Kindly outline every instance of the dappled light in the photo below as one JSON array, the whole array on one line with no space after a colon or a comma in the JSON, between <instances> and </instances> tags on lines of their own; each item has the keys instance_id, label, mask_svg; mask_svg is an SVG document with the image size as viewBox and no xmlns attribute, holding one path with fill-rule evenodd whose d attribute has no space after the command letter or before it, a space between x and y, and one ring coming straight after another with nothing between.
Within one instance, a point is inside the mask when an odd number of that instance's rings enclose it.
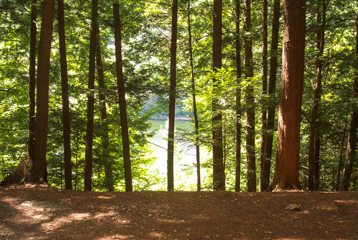
<instances>
[{"instance_id":1,"label":"dappled light","mask_svg":"<svg viewBox=\"0 0 358 240\"><path fill-rule=\"evenodd\" d=\"M160 239L309 239L353 239L358 238L356 227L358 223L358 192L344 192L329 194L318 192L243 193L223 192L143 192L121 193L104 193L69 191L59 191L52 188L37 186L27 187L0 188L0 235L13 239Z\"/></svg>"}]
</instances>

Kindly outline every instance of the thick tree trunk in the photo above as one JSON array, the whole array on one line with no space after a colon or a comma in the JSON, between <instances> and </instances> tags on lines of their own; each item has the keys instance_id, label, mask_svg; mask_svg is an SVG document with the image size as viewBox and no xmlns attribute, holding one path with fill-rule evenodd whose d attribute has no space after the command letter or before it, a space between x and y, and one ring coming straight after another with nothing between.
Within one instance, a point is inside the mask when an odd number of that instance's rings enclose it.
<instances>
[{"instance_id":1,"label":"thick tree trunk","mask_svg":"<svg viewBox=\"0 0 358 240\"><path fill-rule=\"evenodd\" d=\"M95 67L96 45L96 37L97 33L96 32L98 28L98 0L92 0L92 20L91 27L90 44L89 67L88 95L87 108L87 123L86 138L85 161L85 191L91 191L92 187L92 173L93 151L93 138L94 116L94 97L95 75Z\"/></svg>"},{"instance_id":2,"label":"thick tree trunk","mask_svg":"<svg viewBox=\"0 0 358 240\"><path fill-rule=\"evenodd\" d=\"M341 187L340 191L348 191L349 189L351 178L353 166L356 156L356 140L358 120L358 108L356 103L354 103L352 116L351 119L350 128L348 138L347 155L347 159L345 165ZM354 63L355 64L354 68L358 71L358 16L357 14L356 25L356 49L355 56L356 54L356 59ZM356 74L354 81L353 90L354 98L358 98L358 74Z\"/></svg>"},{"instance_id":3,"label":"thick tree trunk","mask_svg":"<svg viewBox=\"0 0 358 240\"><path fill-rule=\"evenodd\" d=\"M201 191L201 183L200 164L200 154L199 133L199 123L197 111L196 98L196 94L194 71L193 56L192 41L191 24L191 20L190 18L191 14L190 10L191 0L189 0L188 3L188 24L189 44L189 52L190 60L191 78L192 95L193 105L193 111L195 130L195 136L196 154L197 174L197 191Z\"/></svg>"},{"instance_id":4,"label":"thick tree trunk","mask_svg":"<svg viewBox=\"0 0 358 240\"><path fill-rule=\"evenodd\" d=\"M114 16L115 39L116 65L117 81L117 85L119 97L119 102L121 125L122 139L123 153L125 178L126 192L132 192L132 178L131 169L130 150L129 135L127 115L127 110L125 96L124 80L123 71L121 37L121 24L119 10L119 4L115 2L113 6Z\"/></svg>"},{"instance_id":5,"label":"thick tree trunk","mask_svg":"<svg viewBox=\"0 0 358 240\"><path fill-rule=\"evenodd\" d=\"M262 105L261 116L261 146L260 151L261 149L260 162L260 180L259 185L260 191L265 191L269 185L269 179L265 178L264 174L265 170L264 170L266 158L266 154L267 128L267 107L266 102ZM262 70L262 96L264 99L267 94L267 71L268 73L267 66L267 45L268 47L267 38L267 0L262 0L263 8L263 39L262 62L263 65Z\"/></svg>"},{"instance_id":6,"label":"thick tree trunk","mask_svg":"<svg viewBox=\"0 0 358 240\"><path fill-rule=\"evenodd\" d=\"M299 176L300 133L301 111L303 89L304 71L305 34L305 14L306 4L305 0L299 0L293 1L289 0L285 0L284 11L285 15L284 20L283 57L282 63L281 90L278 125L278 140L275 173L273 181L268 190L295 189L300 189Z\"/></svg>"},{"instance_id":7,"label":"thick tree trunk","mask_svg":"<svg viewBox=\"0 0 358 240\"><path fill-rule=\"evenodd\" d=\"M254 89L250 79L253 77L253 63L251 22L251 0L244 0L245 13L244 16L245 42L245 76L247 80L248 84L245 95L247 104L246 117L247 126L246 127L246 141L247 163L247 188L249 192L256 192L256 171L255 148L255 108Z\"/></svg>"},{"instance_id":8,"label":"thick tree trunk","mask_svg":"<svg viewBox=\"0 0 358 240\"><path fill-rule=\"evenodd\" d=\"M213 190L225 190L225 167L223 161L222 129L222 117L221 108L218 97L218 94L215 89L219 84L220 79L213 78L214 93L213 91L212 110L213 114L212 121L213 150ZM216 72L220 70L222 66L222 0L214 0L213 23L213 71Z\"/></svg>"},{"instance_id":9,"label":"thick tree trunk","mask_svg":"<svg viewBox=\"0 0 358 240\"><path fill-rule=\"evenodd\" d=\"M28 137L28 158L32 160L34 153L35 135L34 137L35 131L35 123L36 119L35 112L35 108L36 104L35 99L36 77L36 48L37 42L36 38L37 32L37 28L36 24L37 18L37 9L36 5L38 0L33 0L31 8L31 21L30 44L30 52L29 83L29 114Z\"/></svg>"},{"instance_id":10,"label":"thick tree trunk","mask_svg":"<svg viewBox=\"0 0 358 240\"><path fill-rule=\"evenodd\" d=\"M277 76L276 78L278 63L278 49L279 31L280 21L279 23L280 13L280 0L274 0L274 5L272 27L272 35L270 55L270 65L269 80L268 93L270 97L270 101L268 109L267 124L267 129L266 133L267 139L265 145L265 159L263 165L263 174L262 172L263 179L270 179L271 164L273 145L273 140L275 124L275 114L276 104L275 98L276 82Z\"/></svg>"},{"instance_id":11,"label":"thick tree trunk","mask_svg":"<svg viewBox=\"0 0 358 240\"><path fill-rule=\"evenodd\" d=\"M72 189L72 174L71 151L71 143L70 134L71 130L70 125L70 119L69 98L68 75L67 67L66 46L65 24L64 15L64 4L63 0L58 0L58 18L59 32L60 50L61 72L62 97L63 115L63 129L64 151L65 178L65 189Z\"/></svg>"},{"instance_id":12,"label":"thick tree trunk","mask_svg":"<svg viewBox=\"0 0 358 240\"><path fill-rule=\"evenodd\" d=\"M101 133L102 149L102 154L101 159L103 163L105 171L105 184L108 191L114 191L113 173L111 163L108 147L109 147L109 132L107 120L106 99L106 88L104 80L104 74L103 69L101 49L100 38L99 25L97 31L96 51L97 73L97 79L99 88L100 112Z\"/></svg>"},{"instance_id":13,"label":"thick tree trunk","mask_svg":"<svg viewBox=\"0 0 358 240\"><path fill-rule=\"evenodd\" d=\"M321 17L321 11L318 10L317 15L317 20L318 24L321 24L321 28L317 35L317 44L318 58L316 62L317 70L316 81L316 85L314 91L314 99L312 111L312 115L310 128L309 143L309 182L308 184L309 190L315 190L315 178L316 172L315 165L316 167L315 150L315 144L317 136L316 135L316 129L318 126L317 118L318 116L318 109L320 102L321 97L322 79L322 72L323 62L321 58L323 54L324 48L324 36L326 17L326 7L325 0L322 0L317 2L322 4L322 20Z\"/></svg>"},{"instance_id":14,"label":"thick tree trunk","mask_svg":"<svg viewBox=\"0 0 358 240\"><path fill-rule=\"evenodd\" d=\"M35 133L36 139L34 150L33 167L33 175L34 181L47 181L46 174L46 167L47 163L46 160L47 144L48 122L48 104L49 84L50 62L51 44L52 40L53 24L55 4L54 0L44 0L43 4L42 19L39 49L37 83L37 104L36 125L37 125Z\"/></svg>"},{"instance_id":15,"label":"thick tree trunk","mask_svg":"<svg viewBox=\"0 0 358 240\"><path fill-rule=\"evenodd\" d=\"M236 37L235 41L236 53L236 91L236 143L235 150L236 148L235 165L235 191L240 193L241 183L240 185L241 167L241 126L242 128L241 119L241 73L242 75L241 66L241 53L240 30L240 19L241 15L240 0L236 0L235 18L236 26Z\"/></svg>"}]
</instances>

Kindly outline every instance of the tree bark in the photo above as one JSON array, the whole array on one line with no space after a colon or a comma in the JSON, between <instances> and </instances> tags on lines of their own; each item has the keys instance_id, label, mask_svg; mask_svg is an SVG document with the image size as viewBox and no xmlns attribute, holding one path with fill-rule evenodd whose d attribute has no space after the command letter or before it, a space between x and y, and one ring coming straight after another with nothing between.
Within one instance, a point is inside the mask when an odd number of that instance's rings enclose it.
<instances>
[{"instance_id":1,"label":"tree bark","mask_svg":"<svg viewBox=\"0 0 358 240\"><path fill-rule=\"evenodd\" d=\"M34 155L35 133L35 128L36 114L35 110L36 104L35 99L36 77L36 50L37 42L36 38L37 32L37 28L36 24L37 18L37 9L36 5L38 0L33 0L31 8L31 21L30 44L30 52L29 83L29 113L28 136L28 158L32 160Z\"/></svg>"},{"instance_id":2,"label":"tree bark","mask_svg":"<svg viewBox=\"0 0 358 240\"><path fill-rule=\"evenodd\" d=\"M321 140L321 136L319 132L319 131L316 132L315 145L315 159L314 163L315 165L314 169L315 169L314 175L315 179L315 189L319 189L320 185L320 154ZM319 122L316 124L319 125Z\"/></svg>"},{"instance_id":3,"label":"tree bark","mask_svg":"<svg viewBox=\"0 0 358 240\"><path fill-rule=\"evenodd\" d=\"M85 161L85 191L91 191L92 187L92 173L93 151L93 138L94 116L94 98L95 76L95 67L96 45L96 40L98 20L98 0L92 0L92 20L91 27L90 44L89 67L88 95L87 108L87 123L86 138Z\"/></svg>"},{"instance_id":4,"label":"tree bark","mask_svg":"<svg viewBox=\"0 0 358 240\"><path fill-rule=\"evenodd\" d=\"M318 8L317 16L317 20L318 24L321 24L321 28L317 35L317 44L318 58L316 62L317 70L316 81L316 85L314 91L314 99L312 111L312 115L310 128L309 143L309 178L308 185L310 191L315 190L315 178L316 172L315 165L316 167L315 150L315 144L317 136L316 134L316 130L318 126L317 117L318 119L318 110L320 102L321 97L322 79L322 70L323 64L322 57L324 49L324 33L326 18L326 7L325 0L320 0L322 1L318 1L318 4L322 2L322 20L321 17L320 5Z\"/></svg>"},{"instance_id":5,"label":"tree bark","mask_svg":"<svg viewBox=\"0 0 358 240\"><path fill-rule=\"evenodd\" d=\"M175 112L176 90L176 62L177 40L177 32L178 10L178 0L173 0L172 5L172 28L171 45L170 52L171 56L170 71L170 81L169 104L169 115L168 138L168 149L167 170L167 187L168 191L174 191L174 142L175 120Z\"/></svg>"},{"instance_id":6,"label":"tree bark","mask_svg":"<svg viewBox=\"0 0 358 240\"><path fill-rule=\"evenodd\" d=\"M216 89L219 84L220 79L214 76L213 81L213 91L212 110L213 114L212 121L213 129L212 127L213 145L213 190L225 190L225 169L223 161L222 131L222 116L220 103L217 94ZM213 71L217 72L221 69L222 65L222 0L214 0L213 23Z\"/></svg>"},{"instance_id":7,"label":"tree bark","mask_svg":"<svg viewBox=\"0 0 358 240\"><path fill-rule=\"evenodd\" d=\"M241 183L240 185L241 167L241 126L242 128L241 119L241 76L242 72L241 67L241 53L240 30L240 17L241 15L240 0L236 0L235 18L236 26L236 37L235 41L236 53L236 91L236 141L235 150L236 148L235 169L236 172L235 177L235 191L240 193Z\"/></svg>"},{"instance_id":8,"label":"tree bark","mask_svg":"<svg viewBox=\"0 0 358 240\"><path fill-rule=\"evenodd\" d=\"M70 121L69 95L67 64L66 49L65 21L64 16L64 4L63 0L58 0L58 14L59 36L60 53L61 69L61 75L62 95L63 117L63 128L64 150L64 154L65 176L65 189L72 189L72 174L71 151L71 140L70 136L71 132Z\"/></svg>"},{"instance_id":9,"label":"tree bark","mask_svg":"<svg viewBox=\"0 0 358 240\"><path fill-rule=\"evenodd\" d=\"M37 106L36 123L37 127L35 132L36 140L34 149L33 170L33 175L34 181L47 181L46 170L47 161L46 163L47 144L48 122L48 105L49 83L50 63L50 59L52 36L53 28L54 10L55 0L44 0L43 4L42 19L39 49L37 83Z\"/></svg>"},{"instance_id":10,"label":"tree bark","mask_svg":"<svg viewBox=\"0 0 358 240\"><path fill-rule=\"evenodd\" d=\"M107 119L106 102L106 89L104 77L102 58L101 50L100 37L99 26L98 26L97 31L96 52L97 72L97 79L99 88L100 112L101 133L102 149L102 154L101 159L103 163L105 171L105 184L108 191L114 191L113 171L111 166L112 162L111 162L108 148L109 146L109 132Z\"/></svg>"},{"instance_id":11,"label":"tree bark","mask_svg":"<svg viewBox=\"0 0 358 240\"><path fill-rule=\"evenodd\" d=\"M269 80L268 93L270 97L270 102L268 108L266 134L267 139L265 145L265 159L263 165L263 179L268 180L270 179L271 163L273 147L273 142L275 123L275 114L276 104L275 97L277 73L278 61L278 47L279 33L280 21L279 23L280 15L280 0L274 0L274 4L273 9L274 7L272 26L272 37L270 51L270 63Z\"/></svg>"},{"instance_id":12,"label":"tree bark","mask_svg":"<svg viewBox=\"0 0 358 240\"><path fill-rule=\"evenodd\" d=\"M201 183L200 164L200 153L199 132L199 123L197 111L196 98L196 93L194 72L193 55L192 43L191 22L191 17L190 19L191 14L190 10L191 0L189 0L188 3L188 23L189 45L190 66L191 72L191 83L192 93L193 107L193 111L195 130L195 136L196 154L197 176L197 191L201 191Z\"/></svg>"},{"instance_id":13,"label":"tree bark","mask_svg":"<svg viewBox=\"0 0 358 240\"><path fill-rule=\"evenodd\" d=\"M335 190L338 191L339 191L340 187L340 175L343 163L343 155L344 147L345 143L346 135L348 121L348 117L349 107L347 103L347 107L344 127L342 136L341 140L340 153L340 157L338 165L337 176L337 178ZM333 178L334 180L334 177Z\"/></svg>"},{"instance_id":14,"label":"tree bark","mask_svg":"<svg viewBox=\"0 0 358 240\"><path fill-rule=\"evenodd\" d=\"M261 146L260 151L261 149L260 162L260 180L259 185L260 191L265 191L269 185L269 179L266 179L264 175L265 170L264 170L266 158L266 154L267 128L267 106L265 101L263 102L261 113ZM262 96L264 99L267 94L267 71L268 73L267 64L267 45L268 47L267 38L268 35L267 30L267 0L262 0L263 6L263 39L262 62L263 65L262 70Z\"/></svg>"},{"instance_id":15,"label":"tree bark","mask_svg":"<svg viewBox=\"0 0 358 240\"><path fill-rule=\"evenodd\" d=\"M279 109L278 130L278 138L276 164L274 178L268 190L295 189L302 189L299 180L299 165L300 143L300 132L301 112L304 76L304 63L305 41L305 18L306 0L300 0L293 1L289 0L285 0L284 11L284 38L281 83L281 92Z\"/></svg>"},{"instance_id":16,"label":"tree bark","mask_svg":"<svg viewBox=\"0 0 358 240\"><path fill-rule=\"evenodd\" d=\"M354 103L353 108L348 137L347 154L345 166L343 173L343 177L340 189L342 191L347 191L349 190L352 172L353 166L356 156L356 145L358 118L358 108L356 103ZM358 16L357 14L356 25L356 43L355 56L356 58L354 62L354 68L358 71ZM353 97L356 98L358 97L358 75L357 72L354 79L353 88Z\"/></svg>"},{"instance_id":17,"label":"tree bark","mask_svg":"<svg viewBox=\"0 0 358 240\"><path fill-rule=\"evenodd\" d=\"M256 192L256 171L255 148L255 107L254 90L253 85L250 78L254 77L253 76L253 57L252 48L251 9L251 0L244 0L244 4L245 10L244 16L245 42L245 77L248 83L245 94L247 106L246 115L246 120L247 124L246 129L246 141L247 163L247 188L249 192Z\"/></svg>"},{"instance_id":18,"label":"tree bark","mask_svg":"<svg viewBox=\"0 0 358 240\"><path fill-rule=\"evenodd\" d=\"M125 184L126 192L132 192L132 178L131 169L130 150L129 135L127 115L127 110L125 96L123 69L121 38L122 38L121 33L121 24L119 10L119 4L115 2L113 6L114 16L115 39L116 65L117 81L117 85L119 97L119 103L121 124L122 140L123 152L125 179Z\"/></svg>"}]
</instances>

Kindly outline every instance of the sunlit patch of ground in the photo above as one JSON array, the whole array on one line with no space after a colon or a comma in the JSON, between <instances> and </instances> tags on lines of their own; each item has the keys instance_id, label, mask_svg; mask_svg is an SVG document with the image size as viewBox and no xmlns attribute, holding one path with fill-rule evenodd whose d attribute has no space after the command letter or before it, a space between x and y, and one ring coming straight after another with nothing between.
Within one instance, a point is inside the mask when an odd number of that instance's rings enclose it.
<instances>
[{"instance_id":1,"label":"sunlit patch of ground","mask_svg":"<svg viewBox=\"0 0 358 240\"><path fill-rule=\"evenodd\" d=\"M69 191L60 191L48 187L36 186L22 187L0 188L0 240L7 239L37 239L80 239L88 240L97 239L179 239L289 239L358 239L358 220L357 216L358 206L358 192L328 194L316 192L248 193L210 192L156 192L104 193Z\"/></svg>"}]
</instances>

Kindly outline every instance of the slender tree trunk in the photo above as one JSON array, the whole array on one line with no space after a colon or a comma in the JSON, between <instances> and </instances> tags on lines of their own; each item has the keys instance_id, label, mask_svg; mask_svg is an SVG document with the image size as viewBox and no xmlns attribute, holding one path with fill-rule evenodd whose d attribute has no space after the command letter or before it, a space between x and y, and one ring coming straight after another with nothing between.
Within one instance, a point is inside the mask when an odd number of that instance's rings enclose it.
<instances>
[{"instance_id":1,"label":"slender tree trunk","mask_svg":"<svg viewBox=\"0 0 358 240\"><path fill-rule=\"evenodd\" d=\"M356 140L358 120L358 108L356 103L354 103L353 107L353 111L351 119L350 128L348 137L347 154L345 166L343 173L343 177L340 191L347 191L349 190L352 172L353 166L356 156ZM356 25L356 50L355 54L356 58L354 63L354 67L357 71L358 69L358 16L357 14ZM353 97L356 98L358 97L358 75L357 73L354 79L353 92Z\"/></svg>"},{"instance_id":2,"label":"slender tree trunk","mask_svg":"<svg viewBox=\"0 0 358 240\"><path fill-rule=\"evenodd\" d=\"M37 32L37 28L36 24L37 18L37 9L36 5L38 0L33 0L31 8L31 21L30 44L30 56L29 79L29 114L28 137L28 158L32 160L34 153L35 135L34 137L35 131L35 125L36 117L35 108L36 104L35 99L36 77L36 48L37 42L36 38Z\"/></svg>"},{"instance_id":3,"label":"slender tree trunk","mask_svg":"<svg viewBox=\"0 0 358 240\"><path fill-rule=\"evenodd\" d=\"M58 16L59 32L60 50L61 72L62 97L63 115L63 128L64 150L64 154L65 176L65 189L72 189L72 173L71 150L71 141L70 134L71 130L70 125L70 117L69 98L68 75L67 67L66 46L65 26L64 13L64 4L63 0L58 0Z\"/></svg>"},{"instance_id":4,"label":"slender tree trunk","mask_svg":"<svg viewBox=\"0 0 358 240\"><path fill-rule=\"evenodd\" d=\"M127 110L125 96L124 80L123 71L122 51L121 40L121 24L119 10L119 4L115 2L113 6L114 14L115 41L116 55L116 65L117 79L117 83L119 98L120 115L121 123L122 141L124 162L125 178L126 192L132 192L132 180L131 169L130 150L129 135L127 115Z\"/></svg>"},{"instance_id":5,"label":"slender tree trunk","mask_svg":"<svg viewBox=\"0 0 358 240\"><path fill-rule=\"evenodd\" d=\"M92 20L91 27L90 44L89 67L88 95L87 108L87 125L86 138L85 161L85 191L91 191L92 187L92 173L93 151L93 139L94 117L94 98L95 76L95 67L96 45L96 40L98 20L98 0L92 0Z\"/></svg>"},{"instance_id":6,"label":"slender tree trunk","mask_svg":"<svg viewBox=\"0 0 358 240\"><path fill-rule=\"evenodd\" d=\"M322 79L322 70L323 64L322 57L324 49L324 36L326 17L326 7L325 0L319 0L318 5L322 4L322 20L321 15L320 6L318 6L317 16L317 20L318 24L321 24L321 28L317 35L317 44L318 58L316 62L317 70L316 81L316 85L314 91L314 99L312 111L312 115L310 128L309 143L309 182L308 184L309 190L315 190L315 172L316 174L315 165L316 167L315 158L315 141L317 137L316 134L316 130L318 126L317 118L318 116L318 109L320 102L321 97Z\"/></svg>"},{"instance_id":7,"label":"slender tree trunk","mask_svg":"<svg viewBox=\"0 0 358 240\"><path fill-rule=\"evenodd\" d=\"M315 168L314 166L315 172L314 171L315 179L315 188L316 190L319 189L320 185L320 154L321 140L321 136L319 132L319 131L316 132L315 145ZM317 122L317 125L319 125L319 122Z\"/></svg>"},{"instance_id":8,"label":"slender tree trunk","mask_svg":"<svg viewBox=\"0 0 358 240\"><path fill-rule=\"evenodd\" d=\"M255 148L255 108L254 89L250 79L253 77L253 57L252 48L251 9L251 0L244 0L245 13L244 16L245 42L245 76L247 80L248 84L245 95L247 104L246 117L247 126L246 129L246 141L247 163L247 188L249 192L256 192L256 171Z\"/></svg>"},{"instance_id":9,"label":"slender tree trunk","mask_svg":"<svg viewBox=\"0 0 358 240\"><path fill-rule=\"evenodd\" d=\"M241 126L242 128L241 119L241 56L240 27L240 19L241 15L240 0L236 0L236 7L235 11L236 17L235 22L236 20L236 37L235 41L236 47L236 75L237 73L236 80L236 136L236 156L235 163L236 167L235 182L235 191L240 193L241 183L240 185L241 165Z\"/></svg>"},{"instance_id":10,"label":"slender tree trunk","mask_svg":"<svg viewBox=\"0 0 358 240\"><path fill-rule=\"evenodd\" d=\"M265 101L261 111L261 141L260 172L260 182L259 186L261 191L265 191L269 185L269 179L266 179L264 175L264 170L266 158L266 154L267 128L267 106ZM262 62L263 65L262 70L262 96L264 99L267 94L267 71L268 73L267 64L267 45L268 47L267 38L268 35L267 30L267 0L262 0L263 6L263 39Z\"/></svg>"},{"instance_id":11,"label":"slender tree trunk","mask_svg":"<svg viewBox=\"0 0 358 240\"><path fill-rule=\"evenodd\" d=\"M279 23L280 13L280 0L274 0L273 12L272 31L272 35L270 55L270 63L269 80L268 93L270 97L270 101L268 109L267 124L267 128L266 133L267 139L265 145L265 158L263 170L263 179L267 179L269 181L270 178L271 164L273 145L273 140L275 124L275 114L276 104L275 97L277 73L278 61L278 49L279 31L280 21Z\"/></svg>"},{"instance_id":12,"label":"slender tree trunk","mask_svg":"<svg viewBox=\"0 0 358 240\"><path fill-rule=\"evenodd\" d=\"M213 190L225 190L225 168L223 162L222 130L222 116L220 103L217 94L216 89L219 84L220 79L215 78L214 76L213 81L214 93L213 91L212 110L213 114L212 123L213 127L212 131L213 139ZM222 66L222 0L214 0L213 25L213 71L216 72L220 70Z\"/></svg>"},{"instance_id":13,"label":"slender tree trunk","mask_svg":"<svg viewBox=\"0 0 358 240\"><path fill-rule=\"evenodd\" d=\"M170 52L171 56L170 73L170 82L169 105L169 116L168 139L168 148L167 179L168 180L167 185L168 191L174 191L174 142L175 120L175 112L176 90L176 62L177 40L177 32L178 10L178 0L173 0L172 5L172 26L171 47Z\"/></svg>"},{"instance_id":14,"label":"slender tree trunk","mask_svg":"<svg viewBox=\"0 0 358 240\"><path fill-rule=\"evenodd\" d=\"M344 147L346 136L347 127L348 119L349 106L347 104L347 109L346 113L344 129L343 130L343 134L341 139L340 154L340 159L338 164L337 177L336 185L335 190L338 191L339 191L340 183L340 175L343 163L343 155Z\"/></svg>"},{"instance_id":15,"label":"slender tree trunk","mask_svg":"<svg viewBox=\"0 0 358 240\"><path fill-rule=\"evenodd\" d=\"M102 161L104 166L105 172L105 181L106 187L108 191L114 191L113 173L111 163L110 157L108 149L109 145L109 132L107 119L106 102L106 88L104 78L102 58L101 50L100 37L99 26L98 25L97 32L96 51L97 73L97 77L99 89L100 111L100 120L102 128L101 129L102 153Z\"/></svg>"},{"instance_id":16,"label":"slender tree trunk","mask_svg":"<svg viewBox=\"0 0 358 240\"><path fill-rule=\"evenodd\" d=\"M201 183L200 164L200 154L199 133L199 123L197 111L196 98L196 93L194 71L193 56L192 41L191 24L191 20L190 18L191 14L190 10L191 0L189 0L188 3L188 24L189 44L190 65L191 73L191 83L192 91L193 107L193 111L195 130L195 136L196 154L197 174L197 191L201 191Z\"/></svg>"},{"instance_id":17,"label":"slender tree trunk","mask_svg":"<svg viewBox=\"0 0 358 240\"><path fill-rule=\"evenodd\" d=\"M47 144L48 122L48 105L49 83L50 63L50 59L52 36L53 28L54 10L55 0L44 0L43 4L42 19L39 49L37 83L37 106L36 123L37 127L35 132L36 140L34 149L33 170L33 175L34 181L47 181L46 172L46 167L47 163L46 160Z\"/></svg>"},{"instance_id":18,"label":"slender tree trunk","mask_svg":"<svg viewBox=\"0 0 358 240\"><path fill-rule=\"evenodd\" d=\"M299 176L300 131L301 113L304 75L305 32L305 18L306 0L285 0L284 11L285 9L284 26L283 53L281 83L281 90L278 125L278 140L275 173L273 181L268 190L283 189L300 189Z\"/></svg>"}]
</instances>

